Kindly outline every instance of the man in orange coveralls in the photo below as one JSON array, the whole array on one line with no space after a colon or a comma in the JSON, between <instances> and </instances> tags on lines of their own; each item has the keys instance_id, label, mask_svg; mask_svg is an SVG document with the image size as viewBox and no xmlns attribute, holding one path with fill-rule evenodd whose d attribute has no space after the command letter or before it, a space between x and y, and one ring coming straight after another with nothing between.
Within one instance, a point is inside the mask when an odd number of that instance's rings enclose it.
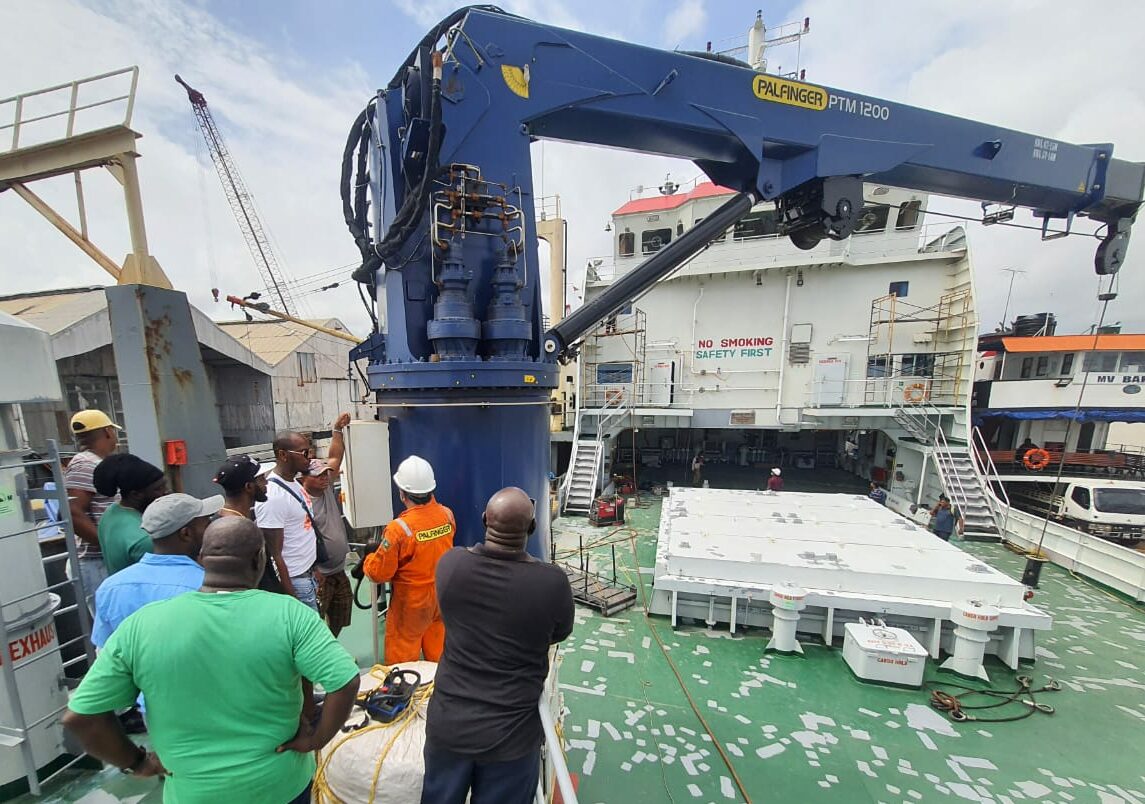
<instances>
[{"instance_id":1,"label":"man in orange coveralls","mask_svg":"<svg viewBox=\"0 0 1145 804\"><path fill-rule=\"evenodd\" d=\"M406 458L392 477L406 509L384 529L380 543L368 545L362 568L365 576L377 584L392 580L393 592L386 620L384 661L388 665L419 660L423 652L426 660L438 662L443 650L445 632L435 592L434 577L439 558L453 547L456 525L453 513L434 499L433 492L436 486L433 470L428 462L416 455Z\"/></svg>"}]
</instances>

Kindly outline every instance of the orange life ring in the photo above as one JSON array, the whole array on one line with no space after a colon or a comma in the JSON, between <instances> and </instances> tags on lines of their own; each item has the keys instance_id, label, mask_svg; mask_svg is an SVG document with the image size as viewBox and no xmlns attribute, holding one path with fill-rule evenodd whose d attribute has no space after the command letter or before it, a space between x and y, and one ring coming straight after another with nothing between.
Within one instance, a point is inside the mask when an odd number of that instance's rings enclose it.
<instances>
[{"instance_id":1,"label":"orange life ring","mask_svg":"<svg viewBox=\"0 0 1145 804\"><path fill-rule=\"evenodd\" d=\"M926 385L922 383L915 383L904 388L904 397L905 401L912 403L920 402L925 400L927 395Z\"/></svg>"},{"instance_id":2,"label":"orange life ring","mask_svg":"<svg viewBox=\"0 0 1145 804\"><path fill-rule=\"evenodd\" d=\"M1050 454L1045 449L1039 448L1034 448L1025 453L1022 460L1024 466L1028 469L1036 471L1044 469L1050 462Z\"/></svg>"}]
</instances>

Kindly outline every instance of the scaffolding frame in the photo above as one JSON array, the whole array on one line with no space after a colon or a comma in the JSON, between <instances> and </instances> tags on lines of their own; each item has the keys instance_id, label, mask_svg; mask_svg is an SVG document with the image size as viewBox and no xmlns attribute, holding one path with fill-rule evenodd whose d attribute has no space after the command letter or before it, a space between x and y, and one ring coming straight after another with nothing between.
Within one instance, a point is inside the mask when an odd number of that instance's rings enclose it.
<instances>
[{"instance_id":1,"label":"scaffolding frame","mask_svg":"<svg viewBox=\"0 0 1145 804\"><path fill-rule=\"evenodd\" d=\"M582 350L581 370L582 374L581 392L582 396L581 407L590 409L615 406L618 394L625 407L633 407L644 403L646 348L646 313L634 306L631 313L615 314L607 318L599 327L586 337ZM628 362L632 365L631 379L625 383L602 383L598 381L599 366ZM620 338L630 353L630 358L604 359L604 351L616 338Z\"/></svg>"},{"instance_id":2,"label":"scaffolding frame","mask_svg":"<svg viewBox=\"0 0 1145 804\"><path fill-rule=\"evenodd\" d=\"M892 293L872 300L868 334L867 370L881 362L885 373L879 377L887 383L905 382L902 404L957 405L967 370L967 355L975 324L972 294L968 288L945 292L935 304L923 306L913 304ZM908 356L927 355L930 359L928 373L919 373L918 366L913 366L910 373L903 372L901 358ZM878 405L883 395L868 375L865 391L865 403Z\"/></svg>"}]
</instances>

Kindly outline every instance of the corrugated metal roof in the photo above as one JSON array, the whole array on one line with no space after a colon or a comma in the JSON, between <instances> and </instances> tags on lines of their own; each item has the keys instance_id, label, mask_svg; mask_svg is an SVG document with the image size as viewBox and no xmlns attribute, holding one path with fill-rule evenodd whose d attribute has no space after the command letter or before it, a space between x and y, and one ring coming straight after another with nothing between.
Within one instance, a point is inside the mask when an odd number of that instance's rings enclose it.
<instances>
[{"instance_id":1,"label":"corrugated metal roof","mask_svg":"<svg viewBox=\"0 0 1145 804\"><path fill-rule=\"evenodd\" d=\"M285 359L312 337L323 334L296 323L281 321L233 321L231 322L218 322L218 326L263 360L273 366ZM336 319L311 320L311 323L345 330L344 326Z\"/></svg>"},{"instance_id":2,"label":"corrugated metal roof","mask_svg":"<svg viewBox=\"0 0 1145 804\"><path fill-rule=\"evenodd\" d=\"M0 310L16 317L45 331L51 335L57 334L93 315L97 314L106 308L105 288L101 286L65 289L0 297Z\"/></svg>"},{"instance_id":3,"label":"corrugated metal roof","mask_svg":"<svg viewBox=\"0 0 1145 804\"><path fill-rule=\"evenodd\" d=\"M1005 337L1001 339L1004 351L1012 353L1056 352L1105 351L1145 351L1145 335L1135 334L1107 334L1097 336L1095 346L1095 338L1091 335L1077 335L1022 337Z\"/></svg>"},{"instance_id":4,"label":"corrugated metal roof","mask_svg":"<svg viewBox=\"0 0 1145 804\"><path fill-rule=\"evenodd\" d=\"M691 200L734 193L735 191L715 184L711 182L703 182L686 194L659 196L631 200L613 212L614 216L638 213L643 213L668 210L676 208Z\"/></svg>"}]
</instances>

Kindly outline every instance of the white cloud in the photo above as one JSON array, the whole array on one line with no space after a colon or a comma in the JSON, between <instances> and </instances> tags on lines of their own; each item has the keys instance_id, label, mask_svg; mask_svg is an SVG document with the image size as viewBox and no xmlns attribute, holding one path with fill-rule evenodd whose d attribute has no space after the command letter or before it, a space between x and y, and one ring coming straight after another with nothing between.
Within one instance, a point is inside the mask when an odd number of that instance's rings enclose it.
<instances>
[{"instance_id":1,"label":"white cloud","mask_svg":"<svg viewBox=\"0 0 1145 804\"><path fill-rule=\"evenodd\" d=\"M1145 161L1145 96L1136 77L1145 72L1145 49L1140 48L1138 31L1145 25L1145 5L1129 0L1120 0L1103 5L1100 39L1092 39L1093 7L1040 0L991 5L948 3L913 4L886 0L850 5L809 0L793 16L811 15L812 33L802 44L803 63L810 81L1071 142L1114 142L1118 158ZM1085 330L1094 319L1096 279L1091 265L1097 241L1079 236L1042 244L1036 232L968 224L982 326L990 330L1001 320L1009 277L1001 268L1012 267L1030 271L1015 281L1010 315L1047 310L1056 312L1065 331ZM1120 298L1110 306L1110 318L1138 330L1145 329L1145 314L1139 313L1145 301L1145 232L1137 231L1122 273ZM977 204L937 201L931 207L975 217L981 213ZM1028 212L1019 212L1015 222L1036 224ZM1093 223L1083 220L1076 227L1091 232Z\"/></svg>"},{"instance_id":2,"label":"white cloud","mask_svg":"<svg viewBox=\"0 0 1145 804\"><path fill-rule=\"evenodd\" d=\"M140 168L151 248L175 283L209 313L226 313L210 303L213 270L224 293L244 293L261 285L199 138L185 95L171 78L177 70L206 95L291 275L302 276L351 262L357 256L342 221L336 180L346 129L370 93L414 43L402 43L379 76L352 62L317 71L301 69L290 56L232 31L201 9L172 0L110 0L97 12L75 0L46 0L36 3L0 4L0 28L22 30L0 52L1 94L8 95L133 63L142 67L135 127L142 132ZM811 81L1067 140L1115 142L1121 158L1145 159L1145 97L1135 79L1145 72L1145 52L1135 40L1145 20L1145 6L1122 0L1103 11L1100 52L1078 39L1093 25L1086 9L1039 0L993 5L985 22L976 4L832 3L812 0L789 16L812 16L812 33L802 44L802 61ZM1042 245L1034 232L970 226L983 325L999 320L1009 276L1002 267L1029 269L1015 284L1011 313L1052 308L1072 330L1089 325L1094 307L1093 241L1078 237ZM561 194L569 228L569 273L579 275L587 258L611 253L613 239L603 226L636 184L657 185L669 170L678 182L699 174L689 162L550 142L533 148L535 189ZM102 273L11 193L0 194L0 274L7 292L107 281ZM643 32L637 20L656 18L656 5L638 2L605 15L551 0L515 0L507 9L550 24L608 35L610 26L629 31L626 39L651 45L702 33L715 40L727 33L725 20L704 21L704 6L685 0L672 9L664 25ZM92 235L117 262L129 250L117 183L94 172L85 178ZM1143 328L1145 234L1137 234L1110 317ZM307 297L315 315L338 315L363 330L365 319L349 280L338 290ZM399 9L427 27L456 7L446 0L398 0ZM64 210L75 209L71 180L39 183L34 189ZM937 208L978 215L976 204L934 204ZM787 67L791 56L778 50L772 62ZM1092 66L1099 55L1108 65L1099 72Z\"/></svg>"},{"instance_id":3,"label":"white cloud","mask_svg":"<svg viewBox=\"0 0 1145 804\"><path fill-rule=\"evenodd\" d=\"M279 248L277 253L289 276L299 276L351 261L357 254L343 226L336 181L347 128L370 91L367 77L352 67L313 76L306 87L287 78L284 65L258 43L229 31L203 11L169 0L112 5L102 14L68 0L0 7L0 28L24 32L8 39L0 55L0 75L5 76L5 94L31 90L135 63L141 70L133 127L142 133L139 165L150 249L177 287L187 292L193 303L219 318L235 315L211 301L211 266L215 265L221 291L241 295L262 286L203 146L184 91L172 79L176 71L205 94L234 157ZM107 276L12 193L0 194L0 237L6 256L0 266L6 293L111 281ZM84 177L92 239L117 262L130 250L120 188L108 174L90 170ZM343 288L303 302L303 311L316 317L337 315L364 332L366 319L350 283ZM33 189L66 214L76 209L71 178L38 182ZM83 41L83 49L63 45Z\"/></svg>"},{"instance_id":4,"label":"white cloud","mask_svg":"<svg viewBox=\"0 0 1145 804\"><path fill-rule=\"evenodd\" d=\"M707 21L707 17L703 0L679 0L675 7L666 16L664 22L664 41L667 47L678 47L687 39L703 32Z\"/></svg>"},{"instance_id":5,"label":"white cloud","mask_svg":"<svg viewBox=\"0 0 1145 804\"><path fill-rule=\"evenodd\" d=\"M496 4L507 12L546 24L573 30L587 30L585 23L576 15L571 12L569 4L555 0L507 0ZM393 0L398 9L428 29L448 16L462 5L454 0Z\"/></svg>"}]
</instances>

